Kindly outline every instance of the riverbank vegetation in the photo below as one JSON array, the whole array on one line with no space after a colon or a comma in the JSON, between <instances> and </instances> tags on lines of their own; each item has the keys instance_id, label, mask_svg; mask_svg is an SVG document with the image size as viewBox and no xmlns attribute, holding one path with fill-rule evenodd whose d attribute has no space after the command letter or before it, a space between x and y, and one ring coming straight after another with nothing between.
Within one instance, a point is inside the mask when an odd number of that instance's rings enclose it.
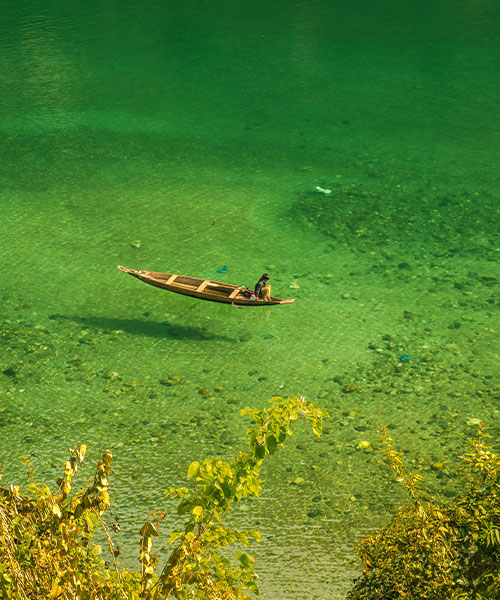
<instances>
[{"instance_id":1,"label":"riverbank vegetation","mask_svg":"<svg viewBox=\"0 0 500 600\"><path fill-rule=\"evenodd\" d=\"M265 410L246 408L241 414L251 416L253 424L247 431L249 446L229 462L216 457L190 463L187 473L191 486L168 490L165 494L177 504L177 513L183 526L169 534L173 550L163 562L153 549L153 539L160 535L164 513L159 511L146 521L140 532L140 573L121 568L118 562L119 550L113 541L113 529L120 528L117 522L110 528L103 515L110 504L108 488L113 456L108 449L98 463L93 483L82 490L73 491L73 481L85 458L86 448L83 444L69 450L70 456L64 466L64 476L57 483L58 489L54 493L46 485L37 483L28 463L31 481L25 493L18 486L0 487L0 599L39 600L53 598L68 600L167 599L241 600L258 593L252 555L238 549L231 560L228 547L235 543L245 548L251 538L259 539L258 531L242 531L226 526L224 519L231 507L248 497L258 497L261 490L260 472L264 460L275 453L293 431L296 422L302 419L309 422L314 433L319 436L327 413L301 398L274 398ZM101 549L93 537L98 527L102 528L109 547L109 562L101 559Z\"/></svg>"},{"instance_id":2,"label":"riverbank vegetation","mask_svg":"<svg viewBox=\"0 0 500 600\"><path fill-rule=\"evenodd\" d=\"M189 486L167 490L165 494L176 508L179 528L169 533L170 555L161 557L154 550L154 539L164 534L162 524L166 514L160 510L149 516L140 532L140 567L135 573L119 565L120 550L114 541L114 533L121 528L117 520L110 526L107 509L110 505L109 486L113 456L108 449L98 461L94 480L82 489L74 491L74 480L85 459L86 447L81 445L71 449L55 492L37 481L27 460L30 482L26 492L16 486L0 487L0 600L40 600L44 599L77 600L165 600L243 600L259 595L251 554L245 550L251 539L260 540L258 531L241 531L225 524L229 509L246 498L259 496L261 489L260 471L264 460L276 453L301 419L308 421L316 435L320 436L326 412L301 398L275 398L265 410L247 408L241 412L252 419L253 424L247 431L249 445L229 462L217 457L192 462L187 469ZM348 595L348 600L500 600L500 458L480 425L478 434L462 457L464 481L457 496L445 501L437 500L423 489L421 475L409 473L387 430L382 430L382 450L394 473L409 495L409 501L386 526L360 543L359 552L363 567L361 575ZM108 547L103 552L96 536L98 528ZM237 543L238 549L229 551Z\"/></svg>"},{"instance_id":3,"label":"riverbank vegetation","mask_svg":"<svg viewBox=\"0 0 500 600\"><path fill-rule=\"evenodd\" d=\"M395 518L378 532L361 541L359 552L363 565L363 573L348 596L348 600L435 600L500 600L500 458L480 425L477 438L471 441L469 451L462 456L464 481L459 495L446 503L438 501L422 489L422 477L417 474L410 474L404 465L401 454L395 450L391 438L384 428L382 443L384 451L398 480L406 489L412 501L401 507Z\"/></svg>"}]
</instances>

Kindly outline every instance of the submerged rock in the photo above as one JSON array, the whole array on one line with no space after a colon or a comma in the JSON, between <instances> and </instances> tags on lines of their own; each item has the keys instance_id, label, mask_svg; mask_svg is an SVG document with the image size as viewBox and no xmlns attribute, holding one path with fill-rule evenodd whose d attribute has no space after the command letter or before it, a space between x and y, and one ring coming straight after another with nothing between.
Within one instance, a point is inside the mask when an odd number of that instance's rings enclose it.
<instances>
[{"instance_id":1,"label":"submerged rock","mask_svg":"<svg viewBox=\"0 0 500 600\"><path fill-rule=\"evenodd\" d=\"M352 382L348 382L342 387L342 391L345 393L352 393L358 391L358 387L356 383Z\"/></svg>"},{"instance_id":2,"label":"submerged rock","mask_svg":"<svg viewBox=\"0 0 500 600\"><path fill-rule=\"evenodd\" d=\"M323 515L323 512L319 509L309 509L306 514L310 518L317 518Z\"/></svg>"},{"instance_id":3,"label":"submerged rock","mask_svg":"<svg viewBox=\"0 0 500 600\"><path fill-rule=\"evenodd\" d=\"M160 384L168 386L173 386L178 384L182 382L182 377L175 375L170 377L160 379L159 382Z\"/></svg>"}]
</instances>

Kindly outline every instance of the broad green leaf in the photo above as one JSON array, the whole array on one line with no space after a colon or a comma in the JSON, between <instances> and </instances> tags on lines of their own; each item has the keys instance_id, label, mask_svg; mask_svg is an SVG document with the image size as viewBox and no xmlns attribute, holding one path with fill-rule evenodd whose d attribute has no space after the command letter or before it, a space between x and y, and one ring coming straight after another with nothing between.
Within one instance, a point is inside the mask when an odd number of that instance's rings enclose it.
<instances>
[{"instance_id":1,"label":"broad green leaf","mask_svg":"<svg viewBox=\"0 0 500 600\"><path fill-rule=\"evenodd\" d=\"M266 446L268 451L270 455L274 455L275 452L277 447L277 441L275 437L271 436L267 438L266 442Z\"/></svg>"},{"instance_id":2,"label":"broad green leaf","mask_svg":"<svg viewBox=\"0 0 500 600\"><path fill-rule=\"evenodd\" d=\"M252 567L252 563L254 559L251 555L244 553L243 553L239 556L239 560L241 564L245 567Z\"/></svg>"},{"instance_id":3,"label":"broad green leaf","mask_svg":"<svg viewBox=\"0 0 500 600\"><path fill-rule=\"evenodd\" d=\"M192 504L190 500L186 500L181 502L180 502L177 508L177 513L180 515L188 513L190 511Z\"/></svg>"},{"instance_id":4,"label":"broad green leaf","mask_svg":"<svg viewBox=\"0 0 500 600\"><path fill-rule=\"evenodd\" d=\"M265 450L264 446L259 444L259 445L256 446L255 451L255 455L257 460L262 459L265 455Z\"/></svg>"},{"instance_id":5,"label":"broad green leaf","mask_svg":"<svg viewBox=\"0 0 500 600\"><path fill-rule=\"evenodd\" d=\"M144 537L145 536L156 536L154 537L160 536L160 534L154 524L148 521L147 521L141 529L140 531L140 535Z\"/></svg>"},{"instance_id":6,"label":"broad green leaf","mask_svg":"<svg viewBox=\"0 0 500 600\"><path fill-rule=\"evenodd\" d=\"M84 459L86 454L87 448L85 444L81 444L75 449L75 453L76 453L79 460L81 463Z\"/></svg>"},{"instance_id":7,"label":"broad green leaf","mask_svg":"<svg viewBox=\"0 0 500 600\"><path fill-rule=\"evenodd\" d=\"M232 495L231 487L226 483L228 482L222 482L221 481L220 486L226 498L230 498Z\"/></svg>"},{"instance_id":8,"label":"broad green leaf","mask_svg":"<svg viewBox=\"0 0 500 600\"><path fill-rule=\"evenodd\" d=\"M218 511L214 509L212 512L213 512L213 515L218 522L222 522L222 519Z\"/></svg>"},{"instance_id":9,"label":"broad green leaf","mask_svg":"<svg viewBox=\"0 0 500 600\"><path fill-rule=\"evenodd\" d=\"M189 466L187 473L187 477L190 478L194 476L198 472L200 465L201 464L197 461L193 461Z\"/></svg>"}]
</instances>

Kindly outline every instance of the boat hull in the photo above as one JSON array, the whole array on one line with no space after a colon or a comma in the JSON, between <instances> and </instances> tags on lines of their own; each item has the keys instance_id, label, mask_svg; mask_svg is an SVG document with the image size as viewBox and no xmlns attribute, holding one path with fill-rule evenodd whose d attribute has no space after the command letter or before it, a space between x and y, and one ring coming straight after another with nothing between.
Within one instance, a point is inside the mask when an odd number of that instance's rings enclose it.
<instances>
[{"instance_id":1,"label":"boat hull","mask_svg":"<svg viewBox=\"0 0 500 600\"><path fill-rule=\"evenodd\" d=\"M182 275L130 269L122 266L117 266L120 270L152 286L183 295L208 301L233 305L259 307L293 303L296 299L284 299L273 297L269 300L250 300L248 296L251 290L242 286Z\"/></svg>"}]
</instances>

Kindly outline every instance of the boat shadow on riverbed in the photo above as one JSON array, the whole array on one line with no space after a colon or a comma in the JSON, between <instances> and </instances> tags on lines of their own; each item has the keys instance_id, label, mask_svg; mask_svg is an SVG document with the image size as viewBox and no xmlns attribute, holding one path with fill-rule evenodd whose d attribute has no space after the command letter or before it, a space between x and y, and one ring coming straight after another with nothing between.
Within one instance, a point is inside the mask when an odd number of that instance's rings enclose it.
<instances>
[{"instance_id":1,"label":"boat shadow on riverbed","mask_svg":"<svg viewBox=\"0 0 500 600\"><path fill-rule=\"evenodd\" d=\"M104 334L112 334L118 332L125 332L134 335L139 335L162 339L168 338L177 340L192 341L221 341L234 343L238 340L222 335L213 333L204 328L182 325L167 321L157 322L138 319L128 319L105 317L84 317L67 315L53 314L48 317L53 320L71 321L85 327L97 329L101 330Z\"/></svg>"}]
</instances>

